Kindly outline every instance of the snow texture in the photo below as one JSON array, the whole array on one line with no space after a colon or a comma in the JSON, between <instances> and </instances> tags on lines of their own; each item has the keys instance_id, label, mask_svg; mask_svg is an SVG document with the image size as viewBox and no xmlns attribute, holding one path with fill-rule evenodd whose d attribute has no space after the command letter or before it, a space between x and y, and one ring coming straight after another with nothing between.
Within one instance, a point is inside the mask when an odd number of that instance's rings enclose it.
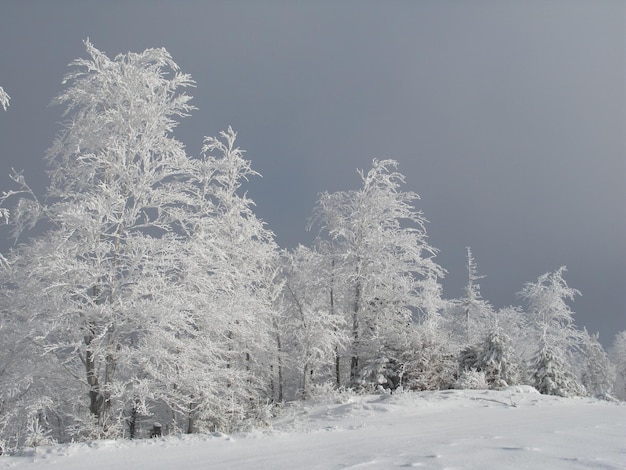
<instances>
[{"instance_id":1,"label":"snow texture","mask_svg":"<svg viewBox=\"0 0 626 470\"><path fill-rule=\"evenodd\" d=\"M233 436L218 433L167 438L90 442L26 449L21 456L0 457L0 468L51 470L95 470L117 468L150 469L183 468L188 469L357 469L421 468L430 469L518 469L522 468L579 469L626 469L626 408L624 404L585 398L565 398L541 395L530 386L516 386L497 391L480 391L456 390L386 395L339 395L334 401L298 403L289 406L265 428Z\"/></svg>"}]
</instances>

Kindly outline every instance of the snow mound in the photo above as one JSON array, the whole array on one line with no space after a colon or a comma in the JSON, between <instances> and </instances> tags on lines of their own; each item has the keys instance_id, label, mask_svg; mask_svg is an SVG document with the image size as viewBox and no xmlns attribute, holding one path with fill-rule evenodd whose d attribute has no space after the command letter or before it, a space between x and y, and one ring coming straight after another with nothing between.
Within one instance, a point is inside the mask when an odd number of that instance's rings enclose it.
<instances>
[{"instance_id":1,"label":"snow mound","mask_svg":"<svg viewBox=\"0 0 626 470\"><path fill-rule=\"evenodd\" d=\"M538 395L540 394L534 387L527 385L514 385L516 386L511 386L503 388L502 391L507 392L526 394L534 394Z\"/></svg>"}]
</instances>

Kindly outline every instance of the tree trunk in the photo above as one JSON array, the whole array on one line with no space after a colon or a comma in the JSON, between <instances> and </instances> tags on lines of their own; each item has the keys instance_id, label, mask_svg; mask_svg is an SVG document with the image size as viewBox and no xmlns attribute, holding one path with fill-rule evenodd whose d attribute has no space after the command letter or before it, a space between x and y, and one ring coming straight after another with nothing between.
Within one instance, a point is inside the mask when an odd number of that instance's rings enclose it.
<instances>
[{"instance_id":1,"label":"tree trunk","mask_svg":"<svg viewBox=\"0 0 626 470\"><path fill-rule=\"evenodd\" d=\"M99 399L99 384L95 369L95 359L93 353L89 348L89 346L94 337L89 335L85 337L85 342L87 346L85 361L87 382L89 386L90 409L90 413L98 419L100 414Z\"/></svg>"},{"instance_id":2,"label":"tree trunk","mask_svg":"<svg viewBox=\"0 0 626 470\"><path fill-rule=\"evenodd\" d=\"M112 403L111 398L111 389L113 384L117 362L114 343L115 343L115 327L111 326L109 329L109 342L108 351L105 359L104 390L100 390L101 398L101 408L100 417L103 424L107 420L110 413Z\"/></svg>"},{"instance_id":3,"label":"tree trunk","mask_svg":"<svg viewBox=\"0 0 626 470\"><path fill-rule=\"evenodd\" d=\"M359 360L359 355L358 351L359 345L359 319L361 299L361 285L358 281L355 287L355 298L352 319L352 334L353 338L352 353L350 375L350 380L352 385L355 384L358 376Z\"/></svg>"},{"instance_id":4,"label":"tree trunk","mask_svg":"<svg viewBox=\"0 0 626 470\"><path fill-rule=\"evenodd\" d=\"M329 295L330 293L330 311L331 315L334 315L334 275L335 261L336 260L332 259L331 264L331 285ZM341 386L340 367L340 358L338 348L339 347L335 346L335 372L337 389ZM337 329L335 326L335 332Z\"/></svg>"},{"instance_id":5,"label":"tree trunk","mask_svg":"<svg viewBox=\"0 0 626 470\"><path fill-rule=\"evenodd\" d=\"M338 348L335 348L335 367L336 383L338 388L341 387L340 363L340 358L338 350Z\"/></svg>"},{"instance_id":6,"label":"tree trunk","mask_svg":"<svg viewBox=\"0 0 626 470\"><path fill-rule=\"evenodd\" d=\"M136 432L137 416L138 415L137 408L135 405L133 405L128 423L129 423L129 437L132 441L136 436Z\"/></svg>"},{"instance_id":7,"label":"tree trunk","mask_svg":"<svg viewBox=\"0 0 626 470\"><path fill-rule=\"evenodd\" d=\"M95 325L90 321L87 326L89 333L84 338L84 342L86 346L85 359L86 374L87 384L89 385L90 413L99 420L100 414L100 390L99 383L96 371L95 356L90 346L95 338ZM94 286L92 290L93 299L96 304L100 304L99 295L99 290L97 286Z\"/></svg>"},{"instance_id":8,"label":"tree trunk","mask_svg":"<svg viewBox=\"0 0 626 470\"><path fill-rule=\"evenodd\" d=\"M471 345L471 336L470 315L470 308L469 301L468 299L467 304L465 310L466 333L466 340L468 345Z\"/></svg>"},{"instance_id":9,"label":"tree trunk","mask_svg":"<svg viewBox=\"0 0 626 470\"><path fill-rule=\"evenodd\" d=\"M272 318L272 324L275 332L276 346L277 350L276 352L277 356L276 359L277 363L278 383L278 395L277 399L279 403L283 401L283 373L282 350L282 342L278 324L275 315ZM272 390L272 397L274 400L275 396L276 390ZM272 384L274 375L272 372ZM273 368L273 364L271 367Z\"/></svg>"},{"instance_id":10,"label":"tree trunk","mask_svg":"<svg viewBox=\"0 0 626 470\"><path fill-rule=\"evenodd\" d=\"M195 428L194 409L194 403L190 402L189 406L188 419L188 423L187 434L191 434L195 432Z\"/></svg>"},{"instance_id":11,"label":"tree trunk","mask_svg":"<svg viewBox=\"0 0 626 470\"><path fill-rule=\"evenodd\" d=\"M309 370L308 362L304 365L303 372L303 378L302 395L302 399L305 400L308 398L308 390L307 392L308 384L308 374Z\"/></svg>"}]
</instances>

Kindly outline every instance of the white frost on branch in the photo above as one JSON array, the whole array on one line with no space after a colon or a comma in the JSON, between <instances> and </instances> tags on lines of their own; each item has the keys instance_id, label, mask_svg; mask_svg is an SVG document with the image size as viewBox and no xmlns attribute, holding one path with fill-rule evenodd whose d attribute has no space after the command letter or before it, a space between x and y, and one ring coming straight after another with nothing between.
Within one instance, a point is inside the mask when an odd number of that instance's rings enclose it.
<instances>
[{"instance_id":1,"label":"white frost on branch","mask_svg":"<svg viewBox=\"0 0 626 470\"><path fill-rule=\"evenodd\" d=\"M40 219L47 231L20 246L10 255L11 275L0 278L0 311L20 320L20 337L37 338L40 352L15 359L20 364L38 356L36 380L44 389L39 393L55 398L53 411L37 406L34 417L61 416L77 432L68 438L98 438L134 434L137 420L149 415L187 432L232 429L251 416L252 407L267 400L272 378L272 316L275 245L273 235L253 213L253 201L238 192L242 182L255 173L235 143L235 133L231 128L217 139L208 138L201 158L190 158L172 134L180 118L194 109L183 90L195 83L182 72L163 48L109 58L86 40L87 59L74 60L64 82L66 87L54 102L64 106L67 119L46 157L50 181L44 202L39 203L19 172L12 176L19 189L0 195L1 214L18 233ZM11 430L3 431L0 408L0 437L23 435L19 424L11 417ZM2 205L10 198L19 199L10 212ZM44 370L55 370L62 369L51 378ZM63 385L47 386L56 377ZM54 430L56 436L70 430Z\"/></svg>"},{"instance_id":2,"label":"white frost on branch","mask_svg":"<svg viewBox=\"0 0 626 470\"><path fill-rule=\"evenodd\" d=\"M5 111L6 111L9 105L10 96L8 95L4 89L0 86L0 106L2 106Z\"/></svg>"}]
</instances>

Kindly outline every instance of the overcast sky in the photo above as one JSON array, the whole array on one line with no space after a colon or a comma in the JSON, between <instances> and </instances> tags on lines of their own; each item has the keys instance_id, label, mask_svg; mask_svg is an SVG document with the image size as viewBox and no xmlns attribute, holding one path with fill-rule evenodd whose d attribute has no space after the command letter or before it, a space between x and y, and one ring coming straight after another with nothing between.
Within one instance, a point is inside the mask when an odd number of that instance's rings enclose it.
<instances>
[{"instance_id":1,"label":"overcast sky","mask_svg":"<svg viewBox=\"0 0 626 470\"><path fill-rule=\"evenodd\" d=\"M192 155L198 155L204 135L214 135L231 124L239 133L239 142L262 177L254 179L247 188L261 216L284 248L310 243L313 235L304 230L319 192L358 188L357 168L369 169L373 158L396 158L407 180L406 188L421 195L418 206L430 222L427 228L431 243L440 250L438 261L449 272L443 282L446 298L462 296L465 279L465 246L471 246L479 268L483 296L497 307L520 303L515 295L525 283L566 264L566 280L584 294L572 304L578 325L598 332L605 346L626 323L626 3L622 1L356 1L174 1L0 0L0 84L13 98L7 112L0 111L0 190L9 189L9 168L22 169L35 188L43 189L46 183L43 155L58 130L62 109L47 105L62 89L61 80L71 60L86 56L82 40L87 38L109 55L164 46L183 70L197 81L193 102L199 109L181 123L176 134ZM4 253L10 245L6 231L1 231L0 248Z\"/></svg>"}]
</instances>

